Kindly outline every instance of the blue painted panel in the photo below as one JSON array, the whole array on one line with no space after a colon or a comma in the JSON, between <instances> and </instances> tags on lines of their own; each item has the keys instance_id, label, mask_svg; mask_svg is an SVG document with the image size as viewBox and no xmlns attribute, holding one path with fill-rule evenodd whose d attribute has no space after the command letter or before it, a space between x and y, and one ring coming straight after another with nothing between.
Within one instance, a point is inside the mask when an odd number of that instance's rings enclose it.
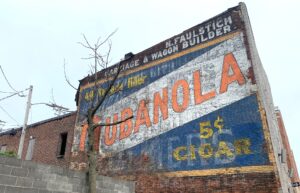
<instances>
[{"instance_id":1,"label":"blue painted panel","mask_svg":"<svg viewBox=\"0 0 300 193\"><path fill-rule=\"evenodd\" d=\"M119 153L119 157L123 155L127 159L134 159L146 156L152 164L151 170L158 171L179 171L194 170L209 169L233 167L243 166L264 165L269 164L268 154L265 146L265 142L260 115L258 109L258 104L256 95L252 95L232 104L207 115L192 121L184 125L146 141L136 146ZM207 123L207 121L211 123L213 132L211 136L206 132L202 132L202 136L208 138L200 138L200 123ZM205 158L199 154L199 147L204 147L206 143L213 149L212 156ZM124 165L117 163L113 163L119 159L111 158L112 165L118 164L120 169L126 171L134 161L129 161ZM221 130L217 128L220 122L214 125L215 121L223 119L223 127ZM242 151L239 154L239 147L237 143L243 141ZM225 150L219 147L225 144ZM178 154L176 156L176 149ZM176 159L177 156L180 160ZM206 156L208 151L206 151Z\"/></svg>"}]
</instances>

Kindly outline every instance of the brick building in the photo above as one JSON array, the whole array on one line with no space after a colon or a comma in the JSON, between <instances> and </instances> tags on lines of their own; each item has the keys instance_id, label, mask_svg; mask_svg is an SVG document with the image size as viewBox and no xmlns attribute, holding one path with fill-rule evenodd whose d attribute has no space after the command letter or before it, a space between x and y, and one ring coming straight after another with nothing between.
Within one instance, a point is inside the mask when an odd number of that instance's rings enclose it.
<instances>
[{"instance_id":1,"label":"brick building","mask_svg":"<svg viewBox=\"0 0 300 193\"><path fill-rule=\"evenodd\" d=\"M111 123L132 115L135 117L120 124L95 130L98 150L100 155L98 170L100 174L136 181L136 192L141 193L176 192L200 193L215 192L229 193L236 192L281 193L296 192L296 188L292 188L291 183L299 181L297 170L280 113L274 107L270 86L257 52L251 27L245 4L241 4L135 55L120 63L97 73L99 77L106 77L98 81L98 91L94 90L93 76L87 77L81 80L76 98L78 112L31 125L27 131L23 159L30 158L35 161L68 167L79 171L86 167L86 147L87 137L85 113L91 104L95 93L102 95L109 84L107 77L113 77L119 64L122 70L110 95L97 112L96 121ZM0 144L7 149L16 150L20 129L15 132L11 131L0 135ZM33 151L27 151L31 139L35 139ZM63 151L62 140L66 145Z\"/></svg>"},{"instance_id":2,"label":"brick building","mask_svg":"<svg viewBox=\"0 0 300 193\"><path fill-rule=\"evenodd\" d=\"M73 137L75 119L77 114L75 112L49 119L29 125L27 127L22 156L22 159L26 160L30 160L41 163L55 165L63 167L69 167ZM0 134L0 149L3 151L11 151L18 152L19 142L22 128L16 128L11 130L4 132Z\"/></svg>"},{"instance_id":3,"label":"brick building","mask_svg":"<svg viewBox=\"0 0 300 193\"><path fill-rule=\"evenodd\" d=\"M113 79L119 67L122 69L108 98L98 110L95 119L100 122L110 123L122 120L130 116L135 117L119 125L107 126L97 131L99 151L103 158L99 160L99 172L104 175L113 176L136 181L136 192L143 193L172 192L274 192L293 192L288 167L284 160L286 147L277 122L270 86L259 57L245 4L240 4L204 22L182 32L137 54L132 54L118 64L98 72L98 77L105 77L97 81L98 89L94 88L94 76L81 79L76 99L78 106L77 119L75 125L71 167L75 169L81 169L85 162L84 157L87 139L85 114L94 96L98 95L103 96L109 84L109 78Z\"/></svg>"},{"instance_id":4,"label":"brick building","mask_svg":"<svg viewBox=\"0 0 300 193\"><path fill-rule=\"evenodd\" d=\"M70 157L76 113L69 114L49 119L29 125L27 131L22 159L25 159L28 150L30 135L36 142L33 148L32 160L36 162L66 167L81 170L86 167L86 158L83 152L76 156L76 159ZM170 186L175 186L188 183L193 183L201 185L200 189L204 192L216 192L216 190L231 190L243 192L244 188L241 184L240 178L247 182L255 179L256 182L250 191L256 191L257 187L256 186L258 180L260 188L267 187L268 182L266 180L276 181L275 176L271 177L267 174L247 173L249 174L237 174L228 176L223 174L210 176L200 176L193 178L162 178L158 176L148 176L140 175L136 181L137 181L141 191L146 191L150 188L155 190L157 186L162 187L168 185L168 192L173 190ZM292 173L291 178L291 182L300 182L296 164L289 144L284 125L280 111L276 107L276 113L281 134L287 154L287 162L288 170L287 172ZM21 128L16 128L0 134L0 149L4 150L17 152L20 136L20 132ZM59 155L61 148L61 135L67 133L68 133L67 138L66 148L64 156ZM189 191L193 192L194 186L190 190L185 187L180 186L175 190L182 191ZM298 188L294 188L295 192L296 193L300 192ZM78 163L78 165L74 165L74 161ZM234 171L227 171L228 174Z\"/></svg>"},{"instance_id":5,"label":"brick building","mask_svg":"<svg viewBox=\"0 0 300 193\"><path fill-rule=\"evenodd\" d=\"M292 149L289 143L288 137L286 131L284 124L283 118L281 113L279 109L277 108L275 108L276 116L277 116L278 124L281 136L286 153L286 160L284 160L287 164L287 171L286 171L289 175L291 179L291 182L294 183L300 182L299 176L296 163L294 157ZM295 192L300 193L300 188L298 187L294 187Z\"/></svg>"}]
</instances>

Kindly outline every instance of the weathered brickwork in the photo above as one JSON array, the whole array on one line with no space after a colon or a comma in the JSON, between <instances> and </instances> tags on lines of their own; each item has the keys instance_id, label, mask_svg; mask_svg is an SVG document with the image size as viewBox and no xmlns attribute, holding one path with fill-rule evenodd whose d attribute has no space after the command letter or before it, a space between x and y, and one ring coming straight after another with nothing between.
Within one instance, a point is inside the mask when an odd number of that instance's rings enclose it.
<instances>
[{"instance_id":1,"label":"weathered brickwork","mask_svg":"<svg viewBox=\"0 0 300 193\"><path fill-rule=\"evenodd\" d=\"M242 6L242 17L245 22L245 37L247 48L255 76L255 79L257 83L256 89L259 94L259 99L261 104L261 108L262 114L264 118L267 131L266 132L267 136L270 140L268 144L269 152L270 150L272 160L271 161L275 167L275 173L280 182L280 187L279 191L284 192L288 192L292 190L290 177L288 175L288 171L287 164L282 162L281 156L280 156L284 148L282 137L279 128L275 111L274 106L271 89L267 76L260 59L256 46L253 33L251 27L249 17L247 11L246 6Z\"/></svg>"},{"instance_id":2,"label":"weathered brickwork","mask_svg":"<svg viewBox=\"0 0 300 193\"><path fill-rule=\"evenodd\" d=\"M20 137L20 133L16 131L16 132L14 131L13 133L9 134L4 134L0 135L0 146L6 145L6 151L10 151L17 152L18 150L19 141Z\"/></svg>"},{"instance_id":3,"label":"weathered brickwork","mask_svg":"<svg viewBox=\"0 0 300 193\"><path fill-rule=\"evenodd\" d=\"M164 177L142 175L138 177L136 185L136 193L197 193L254 193L278 193L278 185L276 182L276 178L274 173L260 173L256 174L252 174L246 174L224 175L213 176L197 177L164 178Z\"/></svg>"},{"instance_id":4,"label":"weathered brickwork","mask_svg":"<svg viewBox=\"0 0 300 193\"><path fill-rule=\"evenodd\" d=\"M96 148L99 154L98 174L135 181L137 193L248 193L287 193L291 188L291 180L288 175L291 167L282 161L282 150L287 149L287 136L279 130L284 125L276 118L269 84L258 55L245 5L241 4L205 22L187 30L136 55L120 64L123 70L114 87L94 118L94 122L109 123L119 121L133 114L133 118L117 125L103 127L95 130ZM93 77L89 76L80 81L80 86L76 98L78 109L77 116L73 114L31 125L27 131L23 155L24 160L31 135L36 140L32 160L39 162L67 167L73 170L85 170L87 166L86 146L87 138L87 128L85 112L92 103L95 93L102 96L107 86L106 79L100 80L97 92L93 88ZM6 144L8 150L17 150L20 132L14 135L7 134L0 136L0 144ZM68 131L66 151L64 158L58 158L60 134ZM99 77L114 75L116 65L99 72Z\"/></svg>"},{"instance_id":5,"label":"weathered brickwork","mask_svg":"<svg viewBox=\"0 0 300 193\"><path fill-rule=\"evenodd\" d=\"M286 131L282 115L279 109L277 107L276 112L276 114L278 122L278 124L280 132L287 155L287 164L290 171L292 171L292 181L294 182L298 182L300 181L298 172L294 157L293 152L290 145L288 137Z\"/></svg>"},{"instance_id":6,"label":"weathered brickwork","mask_svg":"<svg viewBox=\"0 0 300 193\"><path fill-rule=\"evenodd\" d=\"M94 121L104 123L112 123L132 116L134 117L118 125L103 127L95 136L102 136L97 141L99 152L103 158L99 159L99 173L110 176L120 176L137 181L137 192L288 192L290 184L285 165L280 162L279 154L282 148L282 143L274 113L274 107L267 79L265 75L256 50L250 23L245 5L242 2L239 6L231 8L215 17L208 20L168 39L144 51L132 56L129 60L121 61L120 65L122 70L109 97L97 111ZM102 96L108 84L106 78L98 81L99 87L94 91L93 77L87 77L80 81L80 89L77 94L78 111L74 134L73 155L71 167L75 169L81 169L85 167L84 153L86 149L87 129L85 113L91 104L93 97L97 95ZM98 77L105 76L113 76L116 72L117 64L100 72Z\"/></svg>"},{"instance_id":7,"label":"weathered brickwork","mask_svg":"<svg viewBox=\"0 0 300 193\"><path fill-rule=\"evenodd\" d=\"M284 148L286 149L286 153L287 157L286 158L289 176L291 177L291 182L295 183L296 182L300 182L300 180L297 168L294 157L293 152L289 143L289 140L286 131L282 115L279 109L277 107L276 111L276 115L280 132L282 139ZM295 192L295 193L299 193L300 192L300 188L299 187L295 187L293 188Z\"/></svg>"},{"instance_id":8,"label":"weathered brickwork","mask_svg":"<svg viewBox=\"0 0 300 193\"><path fill-rule=\"evenodd\" d=\"M65 167L69 167L73 137L74 126L76 115L75 113L70 113L72 114L65 115L33 124L28 126L26 133L23 152L22 159L25 159L30 139L35 139L35 143L33 148L32 161L47 164L55 165ZM10 131L9 133L5 133L0 136L0 145L7 145L7 151L12 151L17 152L18 149L21 130L19 128L14 131ZM62 133L67 133L67 141L66 145L65 154L63 157L59 157L60 135Z\"/></svg>"}]
</instances>

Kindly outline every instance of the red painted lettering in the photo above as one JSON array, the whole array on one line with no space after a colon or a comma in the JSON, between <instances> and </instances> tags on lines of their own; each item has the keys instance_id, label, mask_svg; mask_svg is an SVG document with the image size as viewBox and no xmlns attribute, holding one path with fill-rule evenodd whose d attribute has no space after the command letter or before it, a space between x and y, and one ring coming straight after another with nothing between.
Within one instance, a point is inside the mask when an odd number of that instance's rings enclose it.
<instances>
[{"instance_id":1,"label":"red painted lettering","mask_svg":"<svg viewBox=\"0 0 300 193\"><path fill-rule=\"evenodd\" d=\"M237 81L239 85L245 84L245 79L241 71L233 54L231 53L224 55L224 57L223 66L221 84L220 89L220 93L223 93L227 91L228 87L228 85L232 83L233 82ZM231 75L229 74L230 70L231 68L232 73Z\"/></svg>"},{"instance_id":2,"label":"red painted lettering","mask_svg":"<svg viewBox=\"0 0 300 193\"><path fill-rule=\"evenodd\" d=\"M172 89L172 106L174 111L177 112L182 112L188 107L189 103L189 86L187 81L185 80L178 80L174 85ZM178 88L182 86L183 98L182 104L179 104L178 101Z\"/></svg>"},{"instance_id":3,"label":"red painted lettering","mask_svg":"<svg viewBox=\"0 0 300 193\"><path fill-rule=\"evenodd\" d=\"M156 92L154 95L154 100L153 115L154 113L153 119L153 123L156 124L158 123L159 119L159 110L160 108L163 120L167 119L168 117L168 91L167 87L165 88L163 88L163 97L161 97L159 92Z\"/></svg>"},{"instance_id":4,"label":"red painted lettering","mask_svg":"<svg viewBox=\"0 0 300 193\"><path fill-rule=\"evenodd\" d=\"M201 84L201 80L200 71L196 71L193 73L194 85L194 100L196 105L199 104L200 104L216 96L216 92L215 91L211 91L205 94L202 94Z\"/></svg>"},{"instance_id":5,"label":"red painted lettering","mask_svg":"<svg viewBox=\"0 0 300 193\"><path fill-rule=\"evenodd\" d=\"M105 132L104 141L105 145L109 146L113 144L114 143L116 139L117 129L117 125L112 125L114 126L105 126ZM117 122L118 120L118 114L114 114L113 122ZM108 117L106 119L106 124L110 124L111 123L111 119L112 118ZM111 129L112 127L112 131Z\"/></svg>"},{"instance_id":6,"label":"red painted lettering","mask_svg":"<svg viewBox=\"0 0 300 193\"><path fill-rule=\"evenodd\" d=\"M135 133L139 131L139 128L140 126L145 124L148 127L152 126L151 125L150 117L149 116L149 112L147 107L146 102L145 100L141 100L139 103L139 104L137 112L135 125L134 132Z\"/></svg>"},{"instance_id":7,"label":"red painted lettering","mask_svg":"<svg viewBox=\"0 0 300 193\"><path fill-rule=\"evenodd\" d=\"M121 140L128 137L132 132L132 119L128 119L127 121L121 123L120 126L120 134L119 139ZM131 108L124 108L126 109L122 110L121 115L121 120L125 120L127 118L132 116L133 114L133 112Z\"/></svg>"}]
</instances>

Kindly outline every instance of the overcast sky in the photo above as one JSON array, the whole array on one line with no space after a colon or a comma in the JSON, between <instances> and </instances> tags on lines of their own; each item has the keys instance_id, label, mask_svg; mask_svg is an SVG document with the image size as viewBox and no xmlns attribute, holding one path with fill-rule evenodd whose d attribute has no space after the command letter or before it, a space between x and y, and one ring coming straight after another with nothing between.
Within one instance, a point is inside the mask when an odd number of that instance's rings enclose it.
<instances>
[{"instance_id":1,"label":"overcast sky","mask_svg":"<svg viewBox=\"0 0 300 193\"><path fill-rule=\"evenodd\" d=\"M233 0L174 0L170 1L164 0L87 0L83 1L69 0L30 0L0 0L0 64L13 88L19 91L33 85L33 92L32 103L55 102L72 110L76 110L75 97L75 90L68 86L64 79L63 64L65 59L67 63L66 70L71 82L77 87L79 80L87 75L89 71L89 62L80 58L89 56L87 50L76 42L84 40L80 34L84 33L91 42L95 42L99 36L104 38L117 28L117 32L112 38L113 43L111 60L112 64L119 61L128 52L138 53L164 40L204 21L234 6L238 5L239 1ZM299 52L300 39L298 34L300 30L300 1L296 0L265 0L261 1L255 0L245 0L248 10L258 50L271 85L274 102L280 108L288 134L298 165L300 164L300 142L299 138L300 130L298 126L300 102L296 99L300 99L300 65L297 59ZM8 99L0 101L0 120L5 121L4 129L23 125L26 103L27 98L15 96ZM49 107L43 105L34 105L30 111L29 124L55 116ZM0 91L13 92L7 84L2 74L0 74ZM10 94L0 93L0 100Z\"/></svg>"}]
</instances>

